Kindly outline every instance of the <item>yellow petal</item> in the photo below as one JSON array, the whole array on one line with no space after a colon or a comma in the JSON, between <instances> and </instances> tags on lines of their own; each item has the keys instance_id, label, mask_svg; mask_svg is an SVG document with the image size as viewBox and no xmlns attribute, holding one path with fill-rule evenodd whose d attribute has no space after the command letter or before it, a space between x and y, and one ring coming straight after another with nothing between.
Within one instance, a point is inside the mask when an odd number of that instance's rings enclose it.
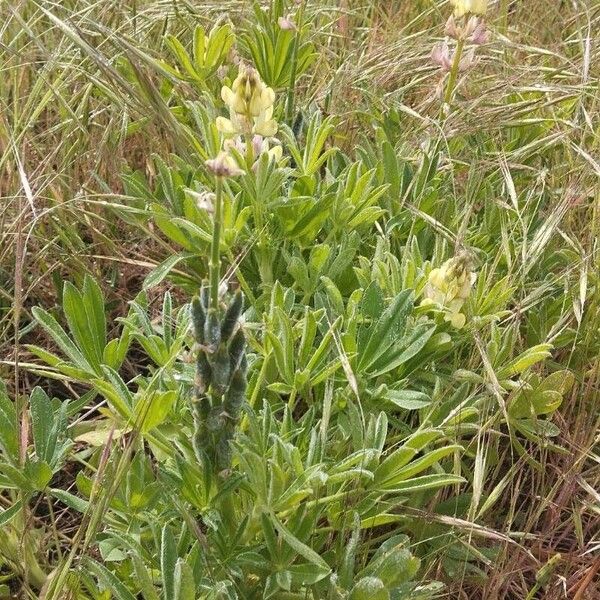
<instances>
[{"instance_id":1,"label":"yellow petal","mask_svg":"<svg viewBox=\"0 0 600 600\"><path fill-rule=\"evenodd\" d=\"M445 318L451 323L451 325L457 329L463 328L466 322L466 318L464 314L460 313L455 313L450 315Z\"/></svg>"},{"instance_id":2,"label":"yellow petal","mask_svg":"<svg viewBox=\"0 0 600 600\"><path fill-rule=\"evenodd\" d=\"M221 90L221 97L224 102L228 105L230 106L233 104L234 98L234 92L229 87L225 86L223 86Z\"/></svg>"},{"instance_id":3,"label":"yellow petal","mask_svg":"<svg viewBox=\"0 0 600 600\"><path fill-rule=\"evenodd\" d=\"M254 133L265 137L269 137L273 136L277 133L278 127L277 123L273 118L271 120L259 123L257 122L254 128Z\"/></svg>"},{"instance_id":4,"label":"yellow petal","mask_svg":"<svg viewBox=\"0 0 600 600\"><path fill-rule=\"evenodd\" d=\"M443 284L443 276L442 272L440 268L435 268L430 272L428 280L431 284L437 288L441 288Z\"/></svg>"},{"instance_id":5,"label":"yellow petal","mask_svg":"<svg viewBox=\"0 0 600 600\"><path fill-rule=\"evenodd\" d=\"M281 161L282 155L282 146L278 145L276 145L268 151L268 153L269 157L277 162Z\"/></svg>"},{"instance_id":6,"label":"yellow petal","mask_svg":"<svg viewBox=\"0 0 600 600\"><path fill-rule=\"evenodd\" d=\"M216 118L216 126L219 131L224 134L228 136L232 136L238 133L231 120L228 119L221 116Z\"/></svg>"}]
</instances>

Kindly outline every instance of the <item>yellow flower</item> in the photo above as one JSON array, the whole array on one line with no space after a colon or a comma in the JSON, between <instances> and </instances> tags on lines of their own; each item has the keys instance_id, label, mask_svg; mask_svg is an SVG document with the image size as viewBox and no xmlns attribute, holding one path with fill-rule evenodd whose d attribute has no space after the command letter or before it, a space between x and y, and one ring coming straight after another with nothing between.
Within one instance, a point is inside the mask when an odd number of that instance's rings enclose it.
<instances>
[{"instance_id":1,"label":"yellow flower","mask_svg":"<svg viewBox=\"0 0 600 600\"><path fill-rule=\"evenodd\" d=\"M224 86L221 91L221 97L229 108L229 119L219 116L216 121L217 129L227 137L256 134L268 137L274 135L277 131L277 122L272 118L275 94L272 88L266 86L255 69L248 66L241 66L231 88Z\"/></svg>"},{"instance_id":2,"label":"yellow flower","mask_svg":"<svg viewBox=\"0 0 600 600\"><path fill-rule=\"evenodd\" d=\"M445 320L451 323L456 328L462 328L466 322L466 316L460 312L471 291L472 286L476 279L476 274L472 272L469 257L465 254L460 254L444 263L441 267L433 269L429 275L428 281L424 293L425 297L420 304L424 306L439 305L445 310Z\"/></svg>"},{"instance_id":3,"label":"yellow flower","mask_svg":"<svg viewBox=\"0 0 600 600\"><path fill-rule=\"evenodd\" d=\"M461 17L467 14L478 15L482 16L486 14L488 6L488 0L450 0L454 8L454 13L456 17Z\"/></svg>"}]
</instances>

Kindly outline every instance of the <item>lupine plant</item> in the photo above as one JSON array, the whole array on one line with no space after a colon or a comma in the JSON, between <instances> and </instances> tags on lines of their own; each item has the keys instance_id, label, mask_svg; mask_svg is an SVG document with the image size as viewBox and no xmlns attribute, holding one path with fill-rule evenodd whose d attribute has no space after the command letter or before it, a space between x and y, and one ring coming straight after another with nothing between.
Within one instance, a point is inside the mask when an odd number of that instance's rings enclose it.
<instances>
[{"instance_id":1,"label":"lupine plant","mask_svg":"<svg viewBox=\"0 0 600 600\"><path fill-rule=\"evenodd\" d=\"M595 80L600 55L593 42L599 21L593 7L574 2L457 0L361 4L280 0L263 3L103 3L74 0L61 3L18 2L4 15L0 57L0 189L8 204L0 230L0 420L0 598L110 600L432 600L436 598L596 598L597 536L597 405L600 310L598 266L597 149Z\"/></svg>"}]
</instances>

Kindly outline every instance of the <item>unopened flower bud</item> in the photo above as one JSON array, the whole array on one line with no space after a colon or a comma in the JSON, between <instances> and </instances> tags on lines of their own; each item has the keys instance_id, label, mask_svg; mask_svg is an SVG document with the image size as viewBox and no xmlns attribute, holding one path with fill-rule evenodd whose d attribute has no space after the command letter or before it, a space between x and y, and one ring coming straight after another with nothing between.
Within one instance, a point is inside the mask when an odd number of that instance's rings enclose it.
<instances>
[{"instance_id":1,"label":"unopened flower bud","mask_svg":"<svg viewBox=\"0 0 600 600\"><path fill-rule=\"evenodd\" d=\"M445 41L444 43L435 45L433 49L431 54L431 58L433 62L441 67L445 71L450 71L452 66L452 58L450 54L450 50L448 45Z\"/></svg>"},{"instance_id":2,"label":"unopened flower bud","mask_svg":"<svg viewBox=\"0 0 600 600\"><path fill-rule=\"evenodd\" d=\"M228 71L228 67L225 65L221 65L217 70L216 74L217 74L218 79L222 81L227 75Z\"/></svg>"},{"instance_id":3,"label":"unopened flower bud","mask_svg":"<svg viewBox=\"0 0 600 600\"><path fill-rule=\"evenodd\" d=\"M285 31L293 31L297 29L296 25L295 24L291 19L289 15L285 17L279 17L278 22L279 28Z\"/></svg>"},{"instance_id":4,"label":"unopened flower bud","mask_svg":"<svg viewBox=\"0 0 600 600\"><path fill-rule=\"evenodd\" d=\"M474 28L469 33L467 38L470 43L477 45L481 45L487 43L489 40L489 31L483 21L475 18L477 22Z\"/></svg>"},{"instance_id":5,"label":"unopened flower bud","mask_svg":"<svg viewBox=\"0 0 600 600\"><path fill-rule=\"evenodd\" d=\"M205 163L209 171L218 177L229 177L238 176L244 174L244 170L240 169L234 159L227 152L221 151L216 158L207 160Z\"/></svg>"},{"instance_id":6,"label":"unopened flower bud","mask_svg":"<svg viewBox=\"0 0 600 600\"><path fill-rule=\"evenodd\" d=\"M445 35L454 39L458 39L462 37L462 32L461 28L457 26L456 20L453 14L448 18L445 27Z\"/></svg>"},{"instance_id":7,"label":"unopened flower bud","mask_svg":"<svg viewBox=\"0 0 600 600\"><path fill-rule=\"evenodd\" d=\"M212 213L214 209L214 201L215 197L214 193L206 191L202 192L194 192L188 189L188 193L196 200L196 205L200 210Z\"/></svg>"}]
</instances>

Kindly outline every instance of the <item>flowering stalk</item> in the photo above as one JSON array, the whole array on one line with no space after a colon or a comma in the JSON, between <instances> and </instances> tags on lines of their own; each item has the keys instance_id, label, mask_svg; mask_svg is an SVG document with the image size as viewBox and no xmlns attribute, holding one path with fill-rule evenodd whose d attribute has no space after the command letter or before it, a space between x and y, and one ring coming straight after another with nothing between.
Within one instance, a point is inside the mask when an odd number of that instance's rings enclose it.
<instances>
[{"instance_id":1,"label":"flowering stalk","mask_svg":"<svg viewBox=\"0 0 600 600\"><path fill-rule=\"evenodd\" d=\"M459 38L457 42L452 65L448 81L445 92L444 100L446 104L450 103L455 89L460 68L460 65L465 43L464 38Z\"/></svg>"},{"instance_id":2,"label":"flowering stalk","mask_svg":"<svg viewBox=\"0 0 600 600\"><path fill-rule=\"evenodd\" d=\"M211 308L217 309L218 305L220 278L220 246L222 210L222 193L223 185L222 176L215 176L215 203L214 208L213 231L211 246L211 256L209 268L209 277L211 292Z\"/></svg>"},{"instance_id":3,"label":"flowering stalk","mask_svg":"<svg viewBox=\"0 0 600 600\"><path fill-rule=\"evenodd\" d=\"M229 468L231 459L231 444L245 396L246 380L245 338L240 321L243 308L243 298L241 292L237 292L230 300L226 308L222 307L219 296L220 276L220 243L222 223L222 203L224 178L242 174L234 159L224 151L214 159L207 161L206 166L215 177L215 193L213 223L208 285L203 285L200 294L192 299L191 314L196 342L196 366L195 395L192 405L194 423L193 446L198 460L208 464L211 471L222 472Z\"/></svg>"},{"instance_id":4,"label":"flowering stalk","mask_svg":"<svg viewBox=\"0 0 600 600\"><path fill-rule=\"evenodd\" d=\"M295 82L297 70L297 66L298 54L300 43L301 30L303 22L303 15L305 2L302 0L298 12L297 23L296 27L293 50L292 51L292 59L289 84L287 93L286 104L286 120L290 127L292 123L295 92Z\"/></svg>"}]
</instances>

